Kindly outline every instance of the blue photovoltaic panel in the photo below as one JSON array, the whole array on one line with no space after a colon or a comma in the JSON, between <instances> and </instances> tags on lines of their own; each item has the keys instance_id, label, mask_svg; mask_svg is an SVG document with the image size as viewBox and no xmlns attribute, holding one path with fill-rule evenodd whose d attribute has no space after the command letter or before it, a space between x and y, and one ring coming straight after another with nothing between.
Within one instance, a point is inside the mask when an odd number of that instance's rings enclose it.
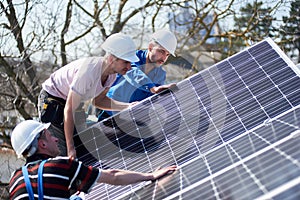
<instances>
[{"instance_id":1,"label":"blue photovoltaic panel","mask_svg":"<svg viewBox=\"0 0 300 200\"><path fill-rule=\"evenodd\" d=\"M118 168L146 172L155 170L159 166L175 164L181 168L173 174L153 183L149 182L127 186L113 186L102 184L97 184L86 198L91 199L228 199L283 199L287 197L297 200L300 196L299 184L300 180L299 155L299 127L300 81L297 70L294 65L279 49L272 40L267 39L193 76L178 83L177 87L146 99L129 110L123 111L113 117L98 123L80 133L79 136L93 156L89 155L80 158L88 164L94 164L103 168Z\"/></svg>"},{"instance_id":2,"label":"blue photovoltaic panel","mask_svg":"<svg viewBox=\"0 0 300 200\"><path fill-rule=\"evenodd\" d=\"M299 149L300 135L299 128L300 110L299 106L293 110L275 118L270 121L242 134L227 142L182 165L180 171L160 181L156 184L150 184L143 188L119 199L151 199L153 196L156 199L253 199L298 199L300 195L299 189L300 165L300 154Z\"/></svg>"}]
</instances>

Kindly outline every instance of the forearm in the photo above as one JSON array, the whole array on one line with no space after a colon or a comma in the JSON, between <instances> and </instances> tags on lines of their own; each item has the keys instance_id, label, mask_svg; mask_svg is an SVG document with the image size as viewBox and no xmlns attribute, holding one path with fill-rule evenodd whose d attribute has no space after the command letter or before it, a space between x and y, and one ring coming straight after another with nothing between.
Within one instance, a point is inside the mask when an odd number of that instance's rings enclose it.
<instances>
[{"instance_id":1,"label":"forearm","mask_svg":"<svg viewBox=\"0 0 300 200\"><path fill-rule=\"evenodd\" d=\"M98 182L103 183L105 183L115 185L126 185L136 183L143 181L153 180L154 178L152 174L153 173L142 173L131 171L122 170L116 169L111 169L113 170L108 170L102 171L102 173L98 181Z\"/></svg>"},{"instance_id":2,"label":"forearm","mask_svg":"<svg viewBox=\"0 0 300 200\"><path fill-rule=\"evenodd\" d=\"M131 184L143 181L155 180L169 173L171 173L175 171L177 167L175 165L167 167L160 169L158 169L151 173L142 173L131 171L115 169L109 170L102 170L101 173L100 177L98 180L99 183L105 183L115 185L124 185Z\"/></svg>"},{"instance_id":3,"label":"forearm","mask_svg":"<svg viewBox=\"0 0 300 200\"><path fill-rule=\"evenodd\" d=\"M67 150L68 152L70 149L74 149L73 133L74 131L74 123L73 118L72 109L68 109L67 106L64 111L64 131L66 140Z\"/></svg>"},{"instance_id":4,"label":"forearm","mask_svg":"<svg viewBox=\"0 0 300 200\"><path fill-rule=\"evenodd\" d=\"M123 110L127 108L131 105L130 103L122 102L114 100L106 96L101 96L97 97L96 97L94 101L94 105L99 108L105 110L115 111L119 111Z\"/></svg>"},{"instance_id":5,"label":"forearm","mask_svg":"<svg viewBox=\"0 0 300 200\"><path fill-rule=\"evenodd\" d=\"M111 99L110 100L110 104L109 102L110 108L110 110L113 111L120 111L125 109L129 107L130 105L130 103L122 102Z\"/></svg>"}]
</instances>

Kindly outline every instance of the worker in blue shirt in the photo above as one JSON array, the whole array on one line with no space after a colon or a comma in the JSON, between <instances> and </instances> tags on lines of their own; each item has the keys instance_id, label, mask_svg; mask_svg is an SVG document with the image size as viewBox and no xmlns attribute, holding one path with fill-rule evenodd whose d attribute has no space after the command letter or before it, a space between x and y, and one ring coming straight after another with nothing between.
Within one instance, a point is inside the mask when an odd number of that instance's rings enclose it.
<instances>
[{"instance_id":1,"label":"worker in blue shirt","mask_svg":"<svg viewBox=\"0 0 300 200\"><path fill-rule=\"evenodd\" d=\"M137 50L136 54L140 61L131 63L132 69L128 71L125 75L118 74L116 80L113 84L109 90L107 94L108 97L122 102L131 102L140 101L154 94L171 87L176 84L164 85L166 77L166 71L160 66L165 63L170 55L171 53L174 57L177 44L177 40L174 34L168 30L164 29L158 31L153 34L149 43L147 50ZM100 110L97 114L98 114L98 121L100 121L115 114L115 112L109 111Z\"/></svg>"}]
</instances>

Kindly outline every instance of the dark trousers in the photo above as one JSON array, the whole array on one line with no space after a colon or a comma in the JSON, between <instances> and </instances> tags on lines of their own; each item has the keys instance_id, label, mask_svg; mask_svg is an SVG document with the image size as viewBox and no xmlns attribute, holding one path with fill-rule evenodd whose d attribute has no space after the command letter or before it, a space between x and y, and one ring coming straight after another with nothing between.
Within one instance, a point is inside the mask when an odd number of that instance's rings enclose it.
<instances>
[{"instance_id":1,"label":"dark trousers","mask_svg":"<svg viewBox=\"0 0 300 200\"><path fill-rule=\"evenodd\" d=\"M63 121L64 115L64 109L66 101L62 98L56 97L50 94L44 90L41 90L38 100L38 104L39 120L44 123L51 122L50 130L52 134L59 139L58 145L61 151L61 156L67 156L67 152L65 136L64 131L64 125ZM76 150L77 158L83 162L90 164L94 164L98 162L98 159L94 158L88 151L85 147L77 133L75 126L74 128L74 143Z\"/></svg>"}]
</instances>

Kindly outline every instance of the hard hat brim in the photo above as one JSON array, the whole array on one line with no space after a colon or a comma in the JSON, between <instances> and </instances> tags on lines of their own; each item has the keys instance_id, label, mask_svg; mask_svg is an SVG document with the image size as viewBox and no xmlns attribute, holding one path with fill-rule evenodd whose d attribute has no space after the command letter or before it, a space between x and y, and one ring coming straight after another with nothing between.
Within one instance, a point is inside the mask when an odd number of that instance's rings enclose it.
<instances>
[{"instance_id":1,"label":"hard hat brim","mask_svg":"<svg viewBox=\"0 0 300 200\"><path fill-rule=\"evenodd\" d=\"M167 49L167 45L159 41L155 38L152 38L153 40L166 50L173 56L176 57L175 52L172 50L168 48Z\"/></svg>"},{"instance_id":2,"label":"hard hat brim","mask_svg":"<svg viewBox=\"0 0 300 200\"><path fill-rule=\"evenodd\" d=\"M111 54L120 59L125 60L131 62L135 62L139 61L139 59L136 55L136 47L131 37L121 33L115 33L113 34L107 38L101 46L103 49L105 51Z\"/></svg>"},{"instance_id":3,"label":"hard hat brim","mask_svg":"<svg viewBox=\"0 0 300 200\"><path fill-rule=\"evenodd\" d=\"M50 123L45 123L44 125L44 129L48 129L50 127L51 123L49 122Z\"/></svg>"},{"instance_id":4,"label":"hard hat brim","mask_svg":"<svg viewBox=\"0 0 300 200\"><path fill-rule=\"evenodd\" d=\"M138 62L139 60L139 59L134 53L134 55L123 57L121 57L121 59L131 62Z\"/></svg>"}]
</instances>

